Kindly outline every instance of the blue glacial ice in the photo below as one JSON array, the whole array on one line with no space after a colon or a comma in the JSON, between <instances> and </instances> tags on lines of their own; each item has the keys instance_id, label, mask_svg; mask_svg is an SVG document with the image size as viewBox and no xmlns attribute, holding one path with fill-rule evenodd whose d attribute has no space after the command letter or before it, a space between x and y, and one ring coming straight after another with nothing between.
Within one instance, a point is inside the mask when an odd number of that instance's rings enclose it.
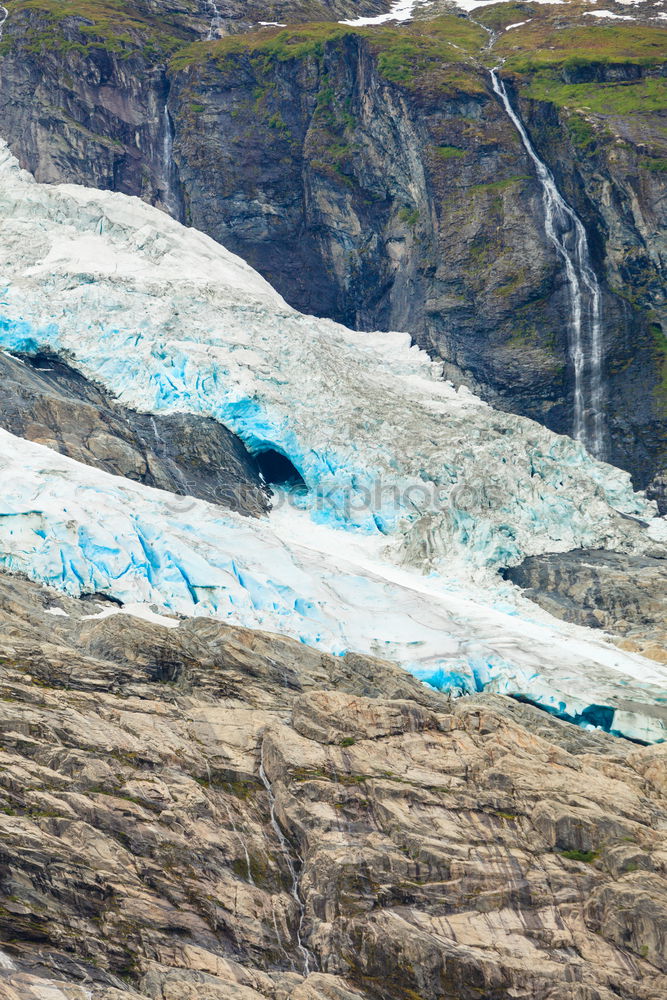
<instances>
[{"instance_id":1,"label":"blue glacial ice","mask_svg":"<svg viewBox=\"0 0 667 1000\"><path fill-rule=\"evenodd\" d=\"M495 605L487 587L462 586L386 561L379 537L359 536L312 523L307 512L285 505L268 519L245 518L207 503L151 489L75 462L0 430L0 568L75 595L96 592L180 615L212 615L230 623L277 632L338 655L351 649L398 661L415 675L441 689L462 692L486 689L522 695L563 715L580 716L593 704L608 706L616 729L644 741L664 739L664 713L659 700L667 685L667 668L615 648L599 634L557 621L517 596L509 609Z\"/></svg>"},{"instance_id":2,"label":"blue glacial ice","mask_svg":"<svg viewBox=\"0 0 667 1000\"><path fill-rule=\"evenodd\" d=\"M309 486L314 520L393 536L393 559L461 574L518 562L527 554L584 547L641 547L641 532L621 515L651 518L655 510L633 491L627 474L592 459L579 444L515 415L497 412L467 391L441 380L441 369L402 334L353 332L336 324L295 313L251 267L202 234L182 226L134 198L77 187L37 185L0 146L0 219L4 236L0 248L0 346L16 352L52 348L137 410L159 413L186 411L212 416L234 430L254 452L272 448L287 455Z\"/></svg>"},{"instance_id":3,"label":"blue glacial ice","mask_svg":"<svg viewBox=\"0 0 667 1000\"><path fill-rule=\"evenodd\" d=\"M556 621L499 583L492 571L534 553L595 546L640 551L651 543L637 518L651 519L656 510L632 490L628 475L594 460L576 443L521 417L502 413L441 379L441 370L403 334L358 333L293 311L253 269L203 235L180 225L136 199L77 187L37 185L0 146L0 346L13 351L55 350L135 409L157 413L185 411L211 416L229 426L256 452L272 447L288 456L310 487L303 511L284 505L265 519L243 519L214 506L144 488L77 464L1 432L0 567L74 594L99 592L184 615L213 615L229 622L279 632L334 653L357 650L395 660L432 685L457 692L484 688L523 696L555 712L648 741L664 739L666 668L618 649L600 635Z\"/></svg>"}]
</instances>

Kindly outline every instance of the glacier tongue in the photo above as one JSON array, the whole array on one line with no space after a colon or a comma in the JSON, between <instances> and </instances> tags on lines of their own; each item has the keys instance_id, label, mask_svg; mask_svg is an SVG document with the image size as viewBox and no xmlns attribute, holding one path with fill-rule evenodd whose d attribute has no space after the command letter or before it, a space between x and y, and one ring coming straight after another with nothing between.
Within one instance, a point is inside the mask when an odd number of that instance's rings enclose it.
<instances>
[{"instance_id":1,"label":"glacier tongue","mask_svg":"<svg viewBox=\"0 0 667 1000\"><path fill-rule=\"evenodd\" d=\"M297 314L249 266L200 233L184 227L134 198L72 186L42 186L21 170L3 145L0 151L0 271L0 346L13 351L49 348L67 355L85 374L100 381L130 407L151 412L187 411L215 417L233 430L256 452L271 448L288 456L310 487L309 503L315 520L398 537L394 557L421 566L465 572L517 563L527 554L583 547L642 547L642 532L620 514L653 517L651 505L633 493L628 475L592 459L579 444L518 416L496 412L470 393L442 381L440 369L403 334L353 332L331 322Z\"/></svg>"},{"instance_id":2,"label":"glacier tongue","mask_svg":"<svg viewBox=\"0 0 667 1000\"><path fill-rule=\"evenodd\" d=\"M140 604L186 615L213 615L231 623L279 632L333 653L354 650L396 660L420 678L445 689L464 692L483 688L526 696L560 715L584 716L590 705L606 707L609 727L644 742L665 739L664 710L660 704L667 677L667 668L619 650L594 632L556 621L506 588L493 593L469 583L465 588L388 563L381 557L379 537L350 535L310 521L306 513L284 504L268 520L246 518L206 503L155 490L85 466L0 430L0 478L4 485L0 508L0 568L77 595L97 592L114 596L130 606Z\"/></svg>"},{"instance_id":3,"label":"glacier tongue","mask_svg":"<svg viewBox=\"0 0 667 1000\"><path fill-rule=\"evenodd\" d=\"M268 519L246 519L210 504L155 491L74 462L0 431L0 567L72 593L104 592L142 613L205 615L288 635L336 654L354 650L395 659L425 681L458 692L487 688L530 698L553 712L647 741L665 739L665 668L617 649L602 636L554 620L498 581L494 571L529 554L591 546L638 550L653 543L636 518L653 518L654 507L632 491L628 475L592 459L579 444L520 417L496 412L471 394L441 380L441 370L403 334L355 333L335 324L296 313L248 265L201 234L182 226L136 199L77 187L37 185L0 144L0 346L13 351L54 350L116 394L126 404L155 414L184 411L213 417L233 429L255 453L271 448L289 457L309 488L306 496L276 506Z\"/></svg>"}]
</instances>

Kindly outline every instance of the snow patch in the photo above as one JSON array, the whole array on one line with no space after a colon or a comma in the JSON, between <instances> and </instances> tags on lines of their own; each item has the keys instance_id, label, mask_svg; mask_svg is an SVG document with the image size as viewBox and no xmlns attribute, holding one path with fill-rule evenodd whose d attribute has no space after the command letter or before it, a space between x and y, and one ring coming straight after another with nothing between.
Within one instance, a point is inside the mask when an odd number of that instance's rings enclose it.
<instances>
[{"instance_id":1,"label":"snow patch","mask_svg":"<svg viewBox=\"0 0 667 1000\"><path fill-rule=\"evenodd\" d=\"M362 17L355 19L341 21L340 23L352 26L360 26L377 25L393 21L403 22L411 19L419 0L395 0L389 12L385 14L371 17Z\"/></svg>"},{"instance_id":2,"label":"snow patch","mask_svg":"<svg viewBox=\"0 0 667 1000\"><path fill-rule=\"evenodd\" d=\"M514 2L514 0L454 0L456 6L465 11L470 12L478 8L492 5L498 2ZM552 5L565 3L568 0L534 0L535 3Z\"/></svg>"},{"instance_id":3,"label":"snow patch","mask_svg":"<svg viewBox=\"0 0 667 1000\"><path fill-rule=\"evenodd\" d=\"M607 10L597 10L593 11L588 11L584 12L584 16L592 16L600 18L609 19L636 20L635 16L627 15L619 15Z\"/></svg>"},{"instance_id":4,"label":"snow patch","mask_svg":"<svg viewBox=\"0 0 667 1000\"><path fill-rule=\"evenodd\" d=\"M121 607L117 606L98 605L102 609L98 614L83 616L81 620L102 620L119 614L131 616L159 626L171 629L178 627L180 623L178 619L159 614L146 605L136 602L129 602Z\"/></svg>"}]
</instances>

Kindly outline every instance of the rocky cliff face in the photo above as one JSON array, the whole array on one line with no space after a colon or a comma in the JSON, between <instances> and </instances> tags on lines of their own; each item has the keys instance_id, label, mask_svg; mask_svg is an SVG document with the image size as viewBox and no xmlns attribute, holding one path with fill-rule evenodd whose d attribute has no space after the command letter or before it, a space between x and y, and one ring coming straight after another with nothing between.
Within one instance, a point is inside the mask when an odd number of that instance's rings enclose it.
<instances>
[{"instance_id":1,"label":"rocky cliff face","mask_svg":"<svg viewBox=\"0 0 667 1000\"><path fill-rule=\"evenodd\" d=\"M660 1000L667 988L665 953L667 886L665 878L665 747L643 747L571 726L498 696L477 696L453 702L419 684L393 665L361 656L329 657L287 640L200 620L147 622L37 587L2 577L0 584L0 670L1 708L0 991L9 999L191 1000L442 1000L521 998L533 1000Z\"/></svg>"},{"instance_id":2,"label":"rocky cliff face","mask_svg":"<svg viewBox=\"0 0 667 1000\"><path fill-rule=\"evenodd\" d=\"M44 445L79 462L182 496L197 497L249 515L258 515L269 509L269 499L260 479L259 467L240 440L218 422L184 413L167 416L140 414L117 403L100 387L90 382L56 357L48 355L20 359L2 354L0 358L0 427L28 440Z\"/></svg>"},{"instance_id":3,"label":"rocky cliff face","mask_svg":"<svg viewBox=\"0 0 667 1000\"><path fill-rule=\"evenodd\" d=\"M519 566L506 571L506 577L523 588L526 595L557 617L585 626L600 628L622 637L621 648L640 650L643 655L665 662L667 633L667 561L651 556L634 558L601 551L574 550L569 552L528 558Z\"/></svg>"},{"instance_id":4,"label":"rocky cliff face","mask_svg":"<svg viewBox=\"0 0 667 1000\"><path fill-rule=\"evenodd\" d=\"M199 7L138 5L120 35L97 3L58 19L35 0L14 0L2 45L0 131L39 180L68 179L139 194L207 232L251 262L297 307L362 328L403 329L447 364L447 373L470 384L498 405L533 417L562 432L571 431L573 377L567 342L567 288L562 262L545 236L540 188L519 136L490 89L484 51L489 38L482 28L454 15L399 28L352 29L328 25L204 40L208 23ZM627 44L610 43L607 28L592 26L575 7L567 17L531 7L529 26L502 32L516 12L511 6L484 10L485 21L501 32L497 46L535 143L586 224L604 299L606 411L612 442L610 459L631 470L642 486L663 466L665 398L662 380L665 348L661 293L664 259L660 231L665 182L659 114L662 28L614 27ZM234 31L253 27L229 7ZM550 36L570 32L560 51ZM309 15L303 4L289 20ZM604 49L596 64L590 46ZM591 98L591 73L599 94ZM543 53L530 64L526 53Z\"/></svg>"}]
</instances>

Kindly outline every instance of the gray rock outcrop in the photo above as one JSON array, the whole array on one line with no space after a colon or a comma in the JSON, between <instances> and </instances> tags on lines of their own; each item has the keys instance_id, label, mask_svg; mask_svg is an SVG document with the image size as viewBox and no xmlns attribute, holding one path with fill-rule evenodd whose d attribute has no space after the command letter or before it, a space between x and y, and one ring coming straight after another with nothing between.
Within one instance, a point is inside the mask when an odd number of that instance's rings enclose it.
<instances>
[{"instance_id":1,"label":"gray rock outcrop","mask_svg":"<svg viewBox=\"0 0 667 1000\"><path fill-rule=\"evenodd\" d=\"M650 556L638 557L604 551L575 550L570 552L531 556L518 566L505 571L505 576L524 589L525 595L557 617L580 625L603 629L624 639L620 646L667 663L667 562L661 550L659 558Z\"/></svg>"},{"instance_id":2,"label":"gray rock outcrop","mask_svg":"<svg viewBox=\"0 0 667 1000\"><path fill-rule=\"evenodd\" d=\"M258 516L269 508L269 497L262 484L257 463L236 436L214 420L185 414L161 416L137 413L115 402L104 389L92 383L57 357L45 355L20 359L0 352L0 426L16 435L46 446L75 460L156 488L167 490L179 496L194 496L246 514Z\"/></svg>"},{"instance_id":3,"label":"gray rock outcrop","mask_svg":"<svg viewBox=\"0 0 667 1000\"><path fill-rule=\"evenodd\" d=\"M103 618L95 600L77 601L20 581L0 577L0 993L9 1000L84 1000L263 1000L479 1000L613 1000L660 1000L667 989L666 746L639 747L605 734L585 731L499 696L477 696L450 702L390 664L359 656L329 657L286 639L197 619L169 628L117 613Z\"/></svg>"}]
</instances>

